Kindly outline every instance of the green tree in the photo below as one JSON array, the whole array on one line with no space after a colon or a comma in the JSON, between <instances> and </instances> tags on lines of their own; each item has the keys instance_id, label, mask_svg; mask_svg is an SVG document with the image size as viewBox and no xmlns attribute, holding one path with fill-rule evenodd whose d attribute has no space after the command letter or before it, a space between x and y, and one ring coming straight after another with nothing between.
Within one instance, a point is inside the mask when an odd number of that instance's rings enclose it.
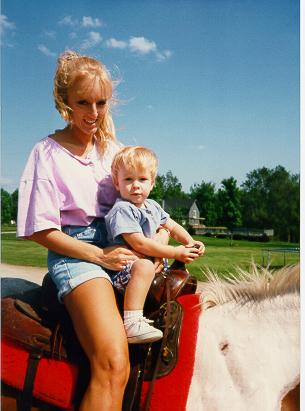
<instances>
[{"instance_id":1,"label":"green tree","mask_svg":"<svg viewBox=\"0 0 305 411\"><path fill-rule=\"evenodd\" d=\"M172 171L168 171L164 177L164 198L179 198L186 197L186 195L182 190L182 186L177 177L173 175Z\"/></svg>"},{"instance_id":2,"label":"green tree","mask_svg":"<svg viewBox=\"0 0 305 411\"><path fill-rule=\"evenodd\" d=\"M12 205L11 196L6 190L2 189L1 190L1 224L6 224L10 223L11 219L11 217Z\"/></svg>"},{"instance_id":3,"label":"green tree","mask_svg":"<svg viewBox=\"0 0 305 411\"><path fill-rule=\"evenodd\" d=\"M165 184L164 186L165 177L162 175L157 175L154 187L150 194L150 198L155 200L156 201L161 205L162 205L162 200L164 199L165 191Z\"/></svg>"},{"instance_id":4,"label":"green tree","mask_svg":"<svg viewBox=\"0 0 305 411\"><path fill-rule=\"evenodd\" d=\"M217 219L216 195L215 184L210 182L208 183L202 181L201 184L196 184L191 187L190 191L190 195L193 200L196 200L200 213L201 217L205 218L204 224L210 226L215 226Z\"/></svg>"},{"instance_id":5,"label":"green tree","mask_svg":"<svg viewBox=\"0 0 305 411\"><path fill-rule=\"evenodd\" d=\"M11 195L12 208L11 209L11 218L16 221L17 221L18 202L18 189L16 189Z\"/></svg>"},{"instance_id":6,"label":"green tree","mask_svg":"<svg viewBox=\"0 0 305 411\"><path fill-rule=\"evenodd\" d=\"M165 210L169 213L170 217L178 223L182 225L184 225L184 222L187 223L188 208L186 207L172 207Z\"/></svg>"},{"instance_id":7,"label":"green tree","mask_svg":"<svg viewBox=\"0 0 305 411\"><path fill-rule=\"evenodd\" d=\"M237 186L237 181L232 177L222 180L221 184L221 188L217 192L218 220L218 224L225 226L231 229L234 227L240 226L242 221L241 214L240 190Z\"/></svg>"},{"instance_id":8,"label":"green tree","mask_svg":"<svg viewBox=\"0 0 305 411\"><path fill-rule=\"evenodd\" d=\"M268 169L265 167L255 170L247 174L247 179L242 185L242 206L244 222L248 227L269 228L274 228L276 237L285 241L299 241L300 205L300 186L299 175L290 174L283 166L278 166L273 169Z\"/></svg>"},{"instance_id":9,"label":"green tree","mask_svg":"<svg viewBox=\"0 0 305 411\"><path fill-rule=\"evenodd\" d=\"M165 205L166 210L174 220L180 223L187 220L188 213L189 209L189 195L183 192L181 183L177 177L173 175L172 171L168 171L165 175L158 175L156 179L155 185L149 197L155 200L162 206Z\"/></svg>"},{"instance_id":10,"label":"green tree","mask_svg":"<svg viewBox=\"0 0 305 411\"><path fill-rule=\"evenodd\" d=\"M165 175L158 175L156 178L155 186L150 194L150 198L155 199L158 203L162 204L162 200L171 199L175 199L188 198L187 194L183 192L181 183L180 183L178 178L169 170Z\"/></svg>"},{"instance_id":11,"label":"green tree","mask_svg":"<svg viewBox=\"0 0 305 411\"><path fill-rule=\"evenodd\" d=\"M253 228L271 228L269 214L267 198L269 194L268 181L270 177L271 171L265 167L257 169L247 174L247 180L241 185L242 193L241 197L242 207L243 222L245 226Z\"/></svg>"}]
</instances>

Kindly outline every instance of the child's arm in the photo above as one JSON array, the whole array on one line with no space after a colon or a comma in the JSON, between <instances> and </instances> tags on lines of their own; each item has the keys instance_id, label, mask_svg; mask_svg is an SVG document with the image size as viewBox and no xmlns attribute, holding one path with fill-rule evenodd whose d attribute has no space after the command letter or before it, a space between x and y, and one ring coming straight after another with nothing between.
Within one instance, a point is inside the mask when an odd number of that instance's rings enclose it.
<instances>
[{"instance_id":1,"label":"child's arm","mask_svg":"<svg viewBox=\"0 0 305 411\"><path fill-rule=\"evenodd\" d=\"M169 231L170 237L174 239L181 244L186 245L194 244L194 241L188 232L180 225L170 218L169 218L165 225L164 223L162 226L163 227Z\"/></svg>"},{"instance_id":2,"label":"child's arm","mask_svg":"<svg viewBox=\"0 0 305 411\"><path fill-rule=\"evenodd\" d=\"M199 250L194 247L186 247L182 245L176 247L162 244L151 238L147 238L141 233L129 233L127 234L122 234L125 241L136 251L147 256L156 257L166 258L170 258L178 260L187 263L191 262L199 256Z\"/></svg>"},{"instance_id":3,"label":"child's arm","mask_svg":"<svg viewBox=\"0 0 305 411\"><path fill-rule=\"evenodd\" d=\"M199 255L202 255L204 251L204 245L201 241L197 241L193 239L187 231L180 225L170 218L169 218L165 225L164 223L162 226L163 227L169 231L170 237L174 239L178 242L187 246L194 246L195 244L199 246Z\"/></svg>"}]
</instances>

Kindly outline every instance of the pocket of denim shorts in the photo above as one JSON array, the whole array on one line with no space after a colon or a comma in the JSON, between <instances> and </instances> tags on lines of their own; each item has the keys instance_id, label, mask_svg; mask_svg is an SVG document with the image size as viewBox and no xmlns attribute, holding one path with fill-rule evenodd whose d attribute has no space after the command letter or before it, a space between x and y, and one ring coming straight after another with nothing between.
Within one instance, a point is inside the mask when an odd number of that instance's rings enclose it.
<instances>
[{"instance_id":1,"label":"pocket of denim shorts","mask_svg":"<svg viewBox=\"0 0 305 411\"><path fill-rule=\"evenodd\" d=\"M101 241L101 231L95 227L88 226L82 231L74 234L71 235L79 240L91 243L100 243Z\"/></svg>"},{"instance_id":2,"label":"pocket of denim shorts","mask_svg":"<svg viewBox=\"0 0 305 411\"><path fill-rule=\"evenodd\" d=\"M105 223L100 221L94 221L92 224L86 227L82 226L66 226L62 228L63 232L72 237L85 242L89 243L93 243L100 247L105 247L107 244L107 233Z\"/></svg>"}]
</instances>

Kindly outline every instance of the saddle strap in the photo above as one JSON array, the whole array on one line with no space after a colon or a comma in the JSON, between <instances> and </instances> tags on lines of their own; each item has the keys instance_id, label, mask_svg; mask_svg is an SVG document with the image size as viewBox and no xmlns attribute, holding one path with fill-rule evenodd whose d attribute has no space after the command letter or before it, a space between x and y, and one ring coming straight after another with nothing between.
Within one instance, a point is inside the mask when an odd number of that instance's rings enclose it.
<instances>
[{"instance_id":1,"label":"saddle strap","mask_svg":"<svg viewBox=\"0 0 305 411\"><path fill-rule=\"evenodd\" d=\"M35 379L39 362L42 357L42 353L34 351L30 353L28 366L25 378L24 386L21 392L19 397L20 401L18 401L17 406L17 411L31 411L33 395L33 391Z\"/></svg>"},{"instance_id":2,"label":"saddle strap","mask_svg":"<svg viewBox=\"0 0 305 411\"><path fill-rule=\"evenodd\" d=\"M139 411L140 399L142 387L144 370L145 363L145 359L147 355L148 348L148 344L129 346L130 351L131 355L131 370L129 380L125 392L123 404L123 411Z\"/></svg>"},{"instance_id":3,"label":"saddle strap","mask_svg":"<svg viewBox=\"0 0 305 411\"><path fill-rule=\"evenodd\" d=\"M155 385L156 380L161 361L161 356L166 346L169 329L170 322L169 318L170 308L170 287L168 281L165 282L166 296L166 307L167 313L165 319L165 328L162 341L160 350L158 354L157 361L154 370L152 378L147 395L145 401L144 407L144 411L149 411L150 404Z\"/></svg>"}]
</instances>

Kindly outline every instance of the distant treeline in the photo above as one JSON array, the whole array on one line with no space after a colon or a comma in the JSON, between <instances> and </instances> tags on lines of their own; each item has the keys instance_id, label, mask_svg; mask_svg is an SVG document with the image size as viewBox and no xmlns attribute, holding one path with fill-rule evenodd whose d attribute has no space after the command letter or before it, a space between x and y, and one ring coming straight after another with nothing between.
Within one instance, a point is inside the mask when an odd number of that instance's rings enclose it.
<instances>
[{"instance_id":1,"label":"distant treeline","mask_svg":"<svg viewBox=\"0 0 305 411\"><path fill-rule=\"evenodd\" d=\"M222 180L220 188L216 189L214 183L203 181L199 184L193 185L190 189L190 193L183 192L181 183L170 171L163 175L158 176L151 197L161 204L163 200L172 199L169 211L172 217L180 222L186 219L188 215L190 201L184 201L187 205L183 207L183 200L195 200L200 212L200 216L206 219L202 222L207 226L222 226L230 228L246 227L260 229L274 229L275 239L284 241L299 242L300 234L300 180L298 174L290 174L284 167L279 165L272 170L265 167L257 169L248 173L244 182L238 188L237 181L232 177Z\"/></svg>"},{"instance_id":2,"label":"distant treeline","mask_svg":"<svg viewBox=\"0 0 305 411\"><path fill-rule=\"evenodd\" d=\"M300 235L300 182L299 175L289 173L284 167L280 165L271 170L265 167L254 170L247 174L245 181L238 188L237 181L232 177L222 180L220 188L216 189L214 183L203 181L199 184L194 184L190 189L189 193L184 192L178 178L169 171L164 175L158 175L155 186L150 197L161 203L171 203L166 200L172 200L169 211L172 217L180 222L188 218L189 204L195 200L200 212L200 216L205 218L204 224L208 226L224 226L229 228L246 227L266 229L273 229L277 240L298 242ZM17 218L18 189L11 194L1 188L1 224L9 223Z\"/></svg>"}]
</instances>

